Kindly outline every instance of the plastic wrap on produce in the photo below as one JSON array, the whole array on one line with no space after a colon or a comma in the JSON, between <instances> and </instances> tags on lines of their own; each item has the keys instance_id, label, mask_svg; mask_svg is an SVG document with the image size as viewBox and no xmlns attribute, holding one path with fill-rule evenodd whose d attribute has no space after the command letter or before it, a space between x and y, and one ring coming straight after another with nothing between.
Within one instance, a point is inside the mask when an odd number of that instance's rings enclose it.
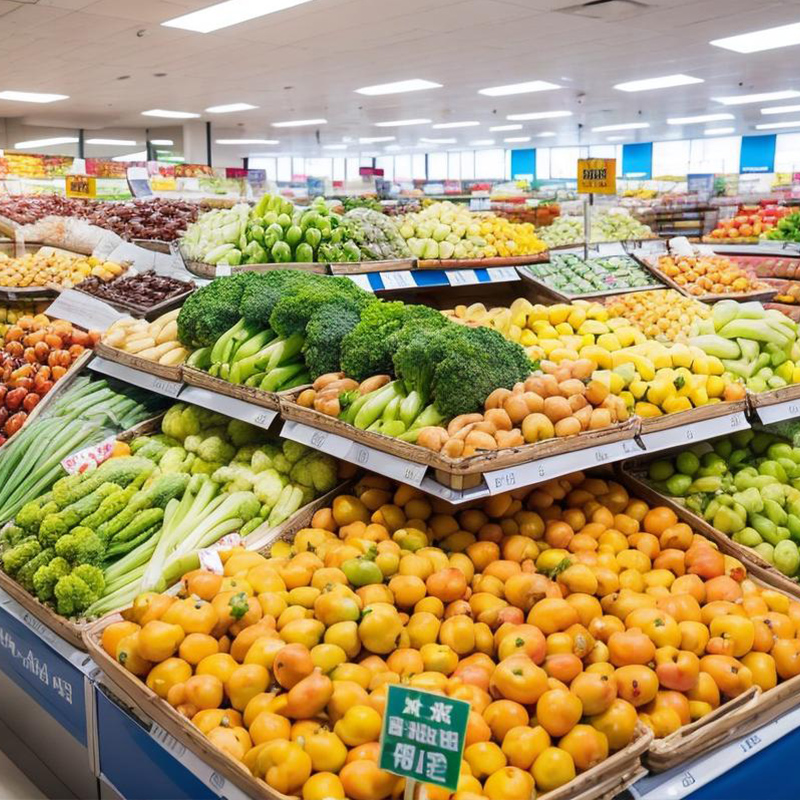
<instances>
[{"instance_id":1,"label":"plastic wrap on produce","mask_svg":"<svg viewBox=\"0 0 800 800\"><path fill-rule=\"evenodd\" d=\"M46 244L86 255L99 255L96 251L102 244L104 253L99 257L105 258L122 240L115 234L76 218L49 215L34 223L20 227L19 232L25 242L33 242ZM107 246L108 252L104 252Z\"/></svg>"}]
</instances>

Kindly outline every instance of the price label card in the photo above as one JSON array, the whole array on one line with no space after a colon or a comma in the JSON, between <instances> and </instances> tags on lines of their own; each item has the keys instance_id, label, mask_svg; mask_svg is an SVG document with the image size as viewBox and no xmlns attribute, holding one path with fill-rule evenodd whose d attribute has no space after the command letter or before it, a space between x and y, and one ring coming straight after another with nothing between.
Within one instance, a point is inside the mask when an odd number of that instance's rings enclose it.
<instances>
[{"instance_id":1,"label":"price label card","mask_svg":"<svg viewBox=\"0 0 800 800\"><path fill-rule=\"evenodd\" d=\"M93 370L110 376L139 387L150 390L168 397L176 399L185 385L181 382L169 380L96 356L89 363L89 367Z\"/></svg>"},{"instance_id":2,"label":"price label card","mask_svg":"<svg viewBox=\"0 0 800 800\"><path fill-rule=\"evenodd\" d=\"M194 386L187 385L181 390L179 399L204 408L209 408L226 415L263 428L269 428L278 414L278 410L268 409L261 406Z\"/></svg>"},{"instance_id":3,"label":"price label card","mask_svg":"<svg viewBox=\"0 0 800 800\"><path fill-rule=\"evenodd\" d=\"M634 439L627 439L553 456L525 463L502 470L487 472L483 475L490 494L496 494L553 479L570 473L627 459L643 452Z\"/></svg>"},{"instance_id":4,"label":"price label card","mask_svg":"<svg viewBox=\"0 0 800 800\"><path fill-rule=\"evenodd\" d=\"M419 486L425 493L433 495L454 505L458 505L476 500L489 495L490 493L485 483L463 490L452 489L440 483L431 476L426 475Z\"/></svg>"},{"instance_id":5,"label":"price label card","mask_svg":"<svg viewBox=\"0 0 800 800\"><path fill-rule=\"evenodd\" d=\"M215 277L224 277L232 275L232 270L231 265L227 264L217 264L215 270Z\"/></svg>"},{"instance_id":6,"label":"price label card","mask_svg":"<svg viewBox=\"0 0 800 800\"><path fill-rule=\"evenodd\" d=\"M598 255L601 257L605 257L621 255L625 255L625 250L621 242L611 242L607 243L602 243L598 244Z\"/></svg>"},{"instance_id":7,"label":"price label card","mask_svg":"<svg viewBox=\"0 0 800 800\"><path fill-rule=\"evenodd\" d=\"M445 271L446 277L451 286L470 285L480 283L476 273L474 269L464 269L462 270L453 270Z\"/></svg>"},{"instance_id":8,"label":"price label card","mask_svg":"<svg viewBox=\"0 0 800 800\"><path fill-rule=\"evenodd\" d=\"M87 469L95 467L102 463L110 457L116 442L116 436L111 436L95 445L90 446L68 456L61 461L61 465L69 474L73 474L86 471Z\"/></svg>"},{"instance_id":9,"label":"price label card","mask_svg":"<svg viewBox=\"0 0 800 800\"><path fill-rule=\"evenodd\" d=\"M789 419L794 419L800 417L800 400L794 400L767 406L759 407L756 409L758 416L762 423L769 424Z\"/></svg>"},{"instance_id":10,"label":"price label card","mask_svg":"<svg viewBox=\"0 0 800 800\"><path fill-rule=\"evenodd\" d=\"M219 554L216 550L206 548L198 551L198 556L201 568L214 574L222 575L224 570Z\"/></svg>"},{"instance_id":11,"label":"price label card","mask_svg":"<svg viewBox=\"0 0 800 800\"><path fill-rule=\"evenodd\" d=\"M134 265L139 272L147 271L153 269L155 262L155 252L141 247L128 242L123 242L108 255L107 260L117 263L128 263Z\"/></svg>"},{"instance_id":12,"label":"price label card","mask_svg":"<svg viewBox=\"0 0 800 800\"><path fill-rule=\"evenodd\" d=\"M417 287L410 270L398 270L396 271L389 271L380 273L380 275L384 288L388 290L394 290Z\"/></svg>"},{"instance_id":13,"label":"price label card","mask_svg":"<svg viewBox=\"0 0 800 800\"><path fill-rule=\"evenodd\" d=\"M52 318L64 319L85 329L91 329L103 331L125 315L116 310L101 300L83 292L72 289L67 289L59 294L57 298L50 304L45 313Z\"/></svg>"},{"instance_id":14,"label":"price label card","mask_svg":"<svg viewBox=\"0 0 800 800\"><path fill-rule=\"evenodd\" d=\"M426 465L409 461L385 452L368 447L358 443L353 443L350 452L342 458L371 471L394 479L400 482L416 486L420 486L427 469Z\"/></svg>"},{"instance_id":15,"label":"price label card","mask_svg":"<svg viewBox=\"0 0 800 800\"><path fill-rule=\"evenodd\" d=\"M660 431L642 434L641 438L646 450L651 453L684 445L689 445L741 430L750 428L743 412L710 419Z\"/></svg>"},{"instance_id":16,"label":"price label card","mask_svg":"<svg viewBox=\"0 0 800 800\"><path fill-rule=\"evenodd\" d=\"M503 267L489 268L486 270L491 282L496 282L519 281L520 279L519 275L514 267Z\"/></svg>"},{"instance_id":17,"label":"price label card","mask_svg":"<svg viewBox=\"0 0 800 800\"><path fill-rule=\"evenodd\" d=\"M365 291L374 292L374 290L370 282L367 274L348 274L346 277L348 278L358 286Z\"/></svg>"},{"instance_id":18,"label":"price label card","mask_svg":"<svg viewBox=\"0 0 800 800\"><path fill-rule=\"evenodd\" d=\"M338 458L346 458L351 450L353 443L350 439L305 425L292 420L286 420L281 431L281 436L306 445L314 449L329 453Z\"/></svg>"}]
</instances>

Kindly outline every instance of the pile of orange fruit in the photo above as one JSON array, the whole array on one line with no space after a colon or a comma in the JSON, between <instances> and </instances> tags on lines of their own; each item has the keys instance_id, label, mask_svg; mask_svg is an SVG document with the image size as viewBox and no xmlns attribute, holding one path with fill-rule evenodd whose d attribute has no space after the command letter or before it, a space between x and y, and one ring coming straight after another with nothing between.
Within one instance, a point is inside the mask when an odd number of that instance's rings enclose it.
<instances>
[{"instance_id":1,"label":"pile of orange fruit","mask_svg":"<svg viewBox=\"0 0 800 800\"><path fill-rule=\"evenodd\" d=\"M767 289L767 285L750 276L747 272L723 256L686 256L666 255L658 258L657 269L679 286L685 287L688 293L695 296L710 294L722 295L755 292Z\"/></svg>"},{"instance_id":2,"label":"pile of orange fruit","mask_svg":"<svg viewBox=\"0 0 800 800\"><path fill-rule=\"evenodd\" d=\"M486 499L467 509L456 509L413 488L369 475L320 511L292 542L274 543L268 557L238 548L223 553L224 575L197 570L184 576L180 595L145 594L102 632L102 645L110 655L199 728L211 742L276 791L308 799L382 800L402 793L402 780L378 767L379 740L388 684L402 683L466 700L471 706L459 785L455 793L427 785L428 796L437 800L523 800L558 788L631 743L641 722L663 738L756 685L765 691L800 673L800 603L748 579L745 568L676 518L672 510L633 498L617 483L578 474Z\"/></svg>"}]
</instances>

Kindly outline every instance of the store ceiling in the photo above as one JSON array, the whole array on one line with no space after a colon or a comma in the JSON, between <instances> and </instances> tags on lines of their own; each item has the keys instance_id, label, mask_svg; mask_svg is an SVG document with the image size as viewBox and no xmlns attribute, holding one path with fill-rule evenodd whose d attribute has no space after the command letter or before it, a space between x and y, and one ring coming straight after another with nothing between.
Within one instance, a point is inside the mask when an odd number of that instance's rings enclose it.
<instances>
[{"instance_id":1,"label":"store ceiling","mask_svg":"<svg viewBox=\"0 0 800 800\"><path fill-rule=\"evenodd\" d=\"M420 138L456 138L459 146L490 137L502 146L504 136L533 136L530 146L606 143L608 136L626 136L626 142L700 137L707 125L669 126L665 119L729 110L736 118L709 127L734 126L737 134L754 133L754 124L800 118L800 113L761 117L764 103L726 108L710 100L715 96L800 88L797 66L800 46L744 55L708 45L712 39L800 21L800 0L618 0L568 13L575 0L319 0L205 35L159 25L163 21L209 5L209 0L0 0L0 89L62 93L70 99L45 105L0 101L0 117L18 117L27 125L158 128L162 121L140 116L143 110L159 108L198 112L213 122L214 138L279 138L278 147L241 147L242 151L323 153L316 141L316 128L275 129L272 121L324 117L329 123L318 128L320 144L341 144L343 137L396 136L392 145L415 146ZM682 72L705 80L695 85L638 93L613 90L615 83ZM444 85L442 89L367 98L353 92L360 86L421 77ZM565 87L554 91L502 97L479 96L481 87L543 79ZM523 123L522 131L490 133L489 126L507 123L507 114L569 109L572 117ZM422 125L390 129L375 126L376 122L420 117L442 122L476 120L480 127L441 131ZM205 107L234 102L251 103L259 109L226 115L203 114ZM648 121L649 129L616 133L591 133L592 126ZM377 151L387 145L353 146L347 149ZM536 139L542 131L557 131L558 137ZM608 22L582 14L607 13Z\"/></svg>"}]
</instances>

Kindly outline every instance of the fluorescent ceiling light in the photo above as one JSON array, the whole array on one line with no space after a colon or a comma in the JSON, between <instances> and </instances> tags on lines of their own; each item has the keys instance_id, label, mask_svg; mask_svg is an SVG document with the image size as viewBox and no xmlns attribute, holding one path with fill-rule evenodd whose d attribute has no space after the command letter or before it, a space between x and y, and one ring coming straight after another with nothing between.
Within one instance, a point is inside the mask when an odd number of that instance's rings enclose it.
<instances>
[{"instance_id":1,"label":"fluorescent ceiling light","mask_svg":"<svg viewBox=\"0 0 800 800\"><path fill-rule=\"evenodd\" d=\"M511 137L503 139L505 143L518 143L529 142L531 139L531 137Z\"/></svg>"},{"instance_id":2,"label":"fluorescent ceiling light","mask_svg":"<svg viewBox=\"0 0 800 800\"><path fill-rule=\"evenodd\" d=\"M480 122L476 121L463 121L459 122L455 122L439 123L432 125L432 128L437 129L451 129L480 126Z\"/></svg>"},{"instance_id":3,"label":"fluorescent ceiling light","mask_svg":"<svg viewBox=\"0 0 800 800\"><path fill-rule=\"evenodd\" d=\"M60 94L45 93L27 92L10 90L0 91L0 100L6 100L19 102L42 103L49 103L61 100L68 99L69 96Z\"/></svg>"},{"instance_id":4,"label":"fluorescent ceiling light","mask_svg":"<svg viewBox=\"0 0 800 800\"><path fill-rule=\"evenodd\" d=\"M86 144L116 146L114 145L125 146L134 146L138 143L134 140L123 140L108 138L92 138L86 140Z\"/></svg>"},{"instance_id":5,"label":"fluorescent ceiling light","mask_svg":"<svg viewBox=\"0 0 800 800\"><path fill-rule=\"evenodd\" d=\"M572 116L572 112L564 110L562 111L549 111L507 115L506 119L513 121L518 121L533 120L558 118Z\"/></svg>"},{"instance_id":6,"label":"fluorescent ceiling light","mask_svg":"<svg viewBox=\"0 0 800 800\"><path fill-rule=\"evenodd\" d=\"M436 88L442 88L441 84L421 79L411 79L407 80L363 87L355 90L356 93L373 96L417 91Z\"/></svg>"},{"instance_id":7,"label":"fluorescent ceiling light","mask_svg":"<svg viewBox=\"0 0 800 800\"><path fill-rule=\"evenodd\" d=\"M626 92L633 92L646 91L700 83L705 82L701 79L683 74L675 74L666 76L630 81L614 85L615 89Z\"/></svg>"},{"instance_id":8,"label":"fluorescent ceiling light","mask_svg":"<svg viewBox=\"0 0 800 800\"><path fill-rule=\"evenodd\" d=\"M790 121L758 124L754 127L758 130L765 130L800 127L800 119L795 121Z\"/></svg>"},{"instance_id":9,"label":"fluorescent ceiling light","mask_svg":"<svg viewBox=\"0 0 800 800\"><path fill-rule=\"evenodd\" d=\"M729 113L719 113L715 114L710 114L687 117L671 118L667 118L667 123L671 125L684 125L697 123L712 122L724 120L734 119L734 115Z\"/></svg>"},{"instance_id":10,"label":"fluorescent ceiling light","mask_svg":"<svg viewBox=\"0 0 800 800\"><path fill-rule=\"evenodd\" d=\"M735 127L723 127L719 128L708 128L704 130L704 135L708 136L729 134L735 131Z\"/></svg>"},{"instance_id":11,"label":"fluorescent ceiling light","mask_svg":"<svg viewBox=\"0 0 800 800\"><path fill-rule=\"evenodd\" d=\"M403 148L399 145L389 145L384 148L386 152L392 152L401 150Z\"/></svg>"},{"instance_id":12,"label":"fluorescent ceiling light","mask_svg":"<svg viewBox=\"0 0 800 800\"><path fill-rule=\"evenodd\" d=\"M209 113L227 113L250 110L258 108L257 106L246 103L234 103L230 104L207 107L205 111Z\"/></svg>"},{"instance_id":13,"label":"fluorescent ceiling light","mask_svg":"<svg viewBox=\"0 0 800 800\"><path fill-rule=\"evenodd\" d=\"M207 33L253 19L290 8L310 1L308 0L228 0L166 21L160 24L164 26L183 29L201 33Z\"/></svg>"},{"instance_id":14,"label":"fluorescent ceiling light","mask_svg":"<svg viewBox=\"0 0 800 800\"><path fill-rule=\"evenodd\" d=\"M457 138L431 138L421 137L419 141L425 144L453 144L457 142Z\"/></svg>"},{"instance_id":15,"label":"fluorescent ceiling light","mask_svg":"<svg viewBox=\"0 0 800 800\"><path fill-rule=\"evenodd\" d=\"M424 118L418 118L414 119L398 120L375 123L375 127L396 127L416 125L426 124L430 124L432 120Z\"/></svg>"},{"instance_id":16,"label":"fluorescent ceiling light","mask_svg":"<svg viewBox=\"0 0 800 800\"><path fill-rule=\"evenodd\" d=\"M479 139L478 140L474 140L468 143L471 146L490 146L495 144L495 139Z\"/></svg>"},{"instance_id":17,"label":"fluorescent ceiling light","mask_svg":"<svg viewBox=\"0 0 800 800\"><path fill-rule=\"evenodd\" d=\"M113 157L112 160L118 162L143 161L147 160L147 151L138 151L140 152L131 153L124 155Z\"/></svg>"},{"instance_id":18,"label":"fluorescent ceiling light","mask_svg":"<svg viewBox=\"0 0 800 800\"><path fill-rule=\"evenodd\" d=\"M741 53L746 54L785 47L800 44L800 23L789 24L710 41L711 45Z\"/></svg>"},{"instance_id":19,"label":"fluorescent ceiling light","mask_svg":"<svg viewBox=\"0 0 800 800\"><path fill-rule=\"evenodd\" d=\"M489 132L511 131L516 130L520 130L524 127L520 124L511 124L507 125L503 125L493 126L489 128Z\"/></svg>"},{"instance_id":20,"label":"fluorescent ceiling light","mask_svg":"<svg viewBox=\"0 0 800 800\"><path fill-rule=\"evenodd\" d=\"M215 140L215 144L226 145L254 144L273 145L279 144L279 140L261 139L254 139L242 138L240 139L219 139Z\"/></svg>"},{"instance_id":21,"label":"fluorescent ceiling light","mask_svg":"<svg viewBox=\"0 0 800 800\"><path fill-rule=\"evenodd\" d=\"M557 133L553 131L545 131L540 133L539 134L538 132L537 137L541 138L554 137L558 134Z\"/></svg>"},{"instance_id":22,"label":"fluorescent ceiling light","mask_svg":"<svg viewBox=\"0 0 800 800\"><path fill-rule=\"evenodd\" d=\"M389 136L383 137L359 137L359 144L370 144L386 142L394 141L397 137Z\"/></svg>"},{"instance_id":23,"label":"fluorescent ceiling light","mask_svg":"<svg viewBox=\"0 0 800 800\"><path fill-rule=\"evenodd\" d=\"M170 146L174 144L173 140L169 139L151 139L150 142L151 144L156 145Z\"/></svg>"},{"instance_id":24,"label":"fluorescent ceiling light","mask_svg":"<svg viewBox=\"0 0 800 800\"><path fill-rule=\"evenodd\" d=\"M594 127L592 129L593 132L607 132L624 130L628 130L649 128L649 123L643 122L636 122L634 123L625 123Z\"/></svg>"},{"instance_id":25,"label":"fluorescent ceiling light","mask_svg":"<svg viewBox=\"0 0 800 800\"><path fill-rule=\"evenodd\" d=\"M780 91L767 93L759 93L747 95L739 95L719 97L713 97L712 100L726 105L737 105L760 102L769 102L775 100L792 99L800 96L800 92L795 90L784 90Z\"/></svg>"},{"instance_id":26,"label":"fluorescent ceiling light","mask_svg":"<svg viewBox=\"0 0 800 800\"><path fill-rule=\"evenodd\" d=\"M771 115L787 113L792 113L800 111L800 105L787 105L783 106L778 106L761 109L761 115Z\"/></svg>"},{"instance_id":27,"label":"fluorescent ceiling light","mask_svg":"<svg viewBox=\"0 0 800 800\"><path fill-rule=\"evenodd\" d=\"M552 90L562 88L559 85L545 81L539 80L491 87L478 90L478 94L489 96L504 96L536 92Z\"/></svg>"},{"instance_id":28,"label":"fluorescent ceiling light","mask_svg":"<svg viewBox=\"0 0 800 800\"><path fill-rule=\"evenodd\" d=\"M629 139L631 137L625 136L609 136L608 138L607 136L607 141L611 142L622 141Z\"/></svg>"},{"instance_id":29,"label":"fluorescent ceiling light","mask_svg":"<svg viewBox=\"0 0 800 800\"><path fill-rule=\"evenodd\" d=\"M175 111L160 109L152 109L141 113L145 116L180 119L198 118L202 115L196 113L190 112Z\"/></svg>"},{"instance_id":30,"label":"fluorescent ceiling light","mask_svg":"<svg viewBox=\"0 0 800 800\"><path fill-rule=\"evenodd\" d=\"M348 145L346 144L326 144L328 145L323 145L323 149L330 150L343 150L347 149Z\"/></svg>"},{"instance_id":31,"label":"fluorescent ceiling light","mask_svg":"<svg viewBox=\"0 0 800 800\"><path fill-rule=\"evenodd\" d=\"M322 118L317 119L295 120L271 123L273 127L297 127L321 124L327 124L327 120Z\"/></svg>"},{"instance_id":32,"label":"fluorescent ceiling light","mask_svg":"<svg viewBox=\"0 0 800 800\"><path fill-rule=\"evenodd\" d=\"M24 141L15 143L14 147L17 149L27 149L52 146L64 144L71 144L76 143L80 140L76 137L56 137L50 138Z\"/></svg>"}]
</instances>

